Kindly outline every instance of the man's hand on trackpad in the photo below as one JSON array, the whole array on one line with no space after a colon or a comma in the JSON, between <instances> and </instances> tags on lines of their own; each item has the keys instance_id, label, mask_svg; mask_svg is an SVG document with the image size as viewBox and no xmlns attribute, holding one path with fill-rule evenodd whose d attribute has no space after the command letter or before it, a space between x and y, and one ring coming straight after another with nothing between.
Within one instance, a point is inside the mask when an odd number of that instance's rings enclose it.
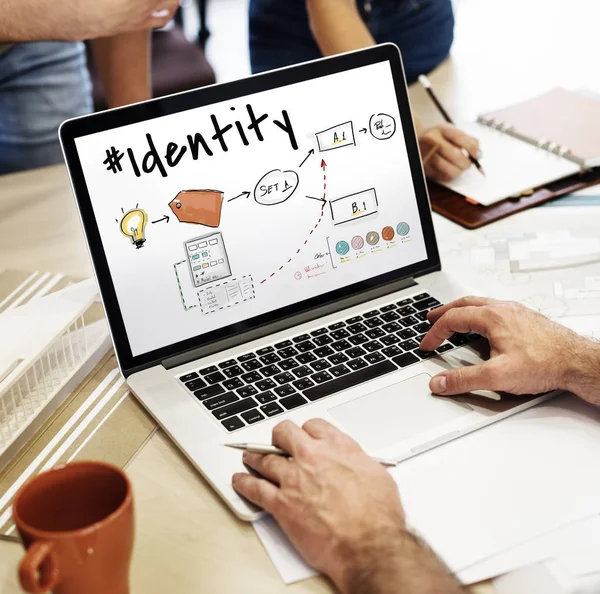
<instances>
[{"instance_id":1,"label":"man's hand on trackpad","mask_svg":"<svg viewBox=\"0 0 600 594\"><path fill-rule=\"evenodd\" d=\"M490 344L490 359L478 365L457 368L440 373L431 380L430 388L434 394L454 395L477 390L503 391L517 395L542 393L557 389L570 390L589 401L600 405L600 389L594 378L600 364L600 345L588 340L537 312L517 303L480 297L465 297L431 311L427 316L432 327L421 343L422 350L430 351L435 349L456 332L462 333L475 332L487 338Z\"/></svg>"}]
</instances>

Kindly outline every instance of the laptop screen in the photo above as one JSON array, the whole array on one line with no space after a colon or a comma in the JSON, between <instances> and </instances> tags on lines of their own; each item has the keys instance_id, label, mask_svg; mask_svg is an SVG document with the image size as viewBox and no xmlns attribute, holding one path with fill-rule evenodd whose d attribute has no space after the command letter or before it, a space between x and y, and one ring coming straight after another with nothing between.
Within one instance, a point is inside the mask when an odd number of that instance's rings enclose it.
<instances>
[{"instance_id":1,"label":"laptop screen","mask_svg":"<svg viewBox=\"0 0 600 594\"><path fill-rule=\"evenodd\" d=\"M115 127L75 138L78 158L133 358L195 337L214 336L214 331L226 329L229 334L245 329L252 320L275 317L288 308L360 283L426 261L427 253L391 64L386 60L338 72Z\"/></svg>"}]
</instances>

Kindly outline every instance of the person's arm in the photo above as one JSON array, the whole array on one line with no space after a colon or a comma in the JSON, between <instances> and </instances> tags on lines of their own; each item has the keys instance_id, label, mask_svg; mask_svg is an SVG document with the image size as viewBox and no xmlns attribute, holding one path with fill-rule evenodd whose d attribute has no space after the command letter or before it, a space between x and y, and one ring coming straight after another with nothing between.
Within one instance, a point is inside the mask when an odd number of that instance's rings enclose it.
<instances>
[{"instance_id":1,"label":"person's arm","mask_svg":"<svg viewBox=\"0 0 600 594\"><path fill-rule=\"evenodd\" d=\"M455 333L475 332L487 338L490 344L490 359L482 364L445 371L432 378L429 386L435 394L454 395L480 389L506 392L521 395L542 393L558 389L570 391L592 404L600 405L600 343L589 340L536 312L517 303L478 297L466 297L429 312L428 319L433 325L421 343L421 349L428 351L434 350Z\"/></svg>"},{"instance_id":2,"label":"person's arm","mask_svg":"<svg viewBox=\"0 0 600 594\"><path fill-rule=\"evenodd\" d=\"M117 107L146 100L151 98L150 47L150 31L138 31L123 34L108 38L99 38L92 41L92 49L97 68L103 83L109 107Z\"/></svg>"},{"instance_id":3,"label":"person's arm","mask_svg":"<svg viewBox=\"0 0 600 594\"><path fill-rule=\"evenodd\" d=\"M312 419L301 428L286 420L273 429L273 443L291 454L290 460L281 456L244 453L243 461L265 478L259 478L243 473L234 475L232 483L236 491L272 514L306 561L318 570L328 575L343 594L459 594L463 590L431 550L416 539L407 529L397 486L387 471L365 454L357 443L324 420Z\"/></svg>"},{"instance_id":4,"label":"person's arm","mask_svg":"<svg viewBox=\"0 0 600 594\"><path fill-rule=\"evenodd\" d=\"M125 32L162 27L171 20L180 0L61 0L53 2L48 0L0 0L0 42L22 42L43 40L76 41L113 35Z\"/></svg>"}]
</instances>

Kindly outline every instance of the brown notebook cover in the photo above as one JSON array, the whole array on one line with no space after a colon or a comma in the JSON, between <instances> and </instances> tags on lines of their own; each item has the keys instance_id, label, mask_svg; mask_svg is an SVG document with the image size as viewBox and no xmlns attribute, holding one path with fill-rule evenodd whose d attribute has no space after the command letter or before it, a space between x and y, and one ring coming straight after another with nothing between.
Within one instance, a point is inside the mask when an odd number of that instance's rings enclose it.
<instances>
[{"instance_id":1,"label":"brown notebook cover","mask_svg":"<svg viewBox=\"0 0 600 594\"><path fill-rule=\"evenodd\" d=\"M511 215L553 199L566 195L592 185L600 183L600 168L562 179L543 188L538 188L533 194L515 199L510 199L499 202L486 207L481 205L468 203L463 196L433 182L428 182L431 205L433 210L458 224L469 229L476 229Z\"/></svg>"}]
</instances>

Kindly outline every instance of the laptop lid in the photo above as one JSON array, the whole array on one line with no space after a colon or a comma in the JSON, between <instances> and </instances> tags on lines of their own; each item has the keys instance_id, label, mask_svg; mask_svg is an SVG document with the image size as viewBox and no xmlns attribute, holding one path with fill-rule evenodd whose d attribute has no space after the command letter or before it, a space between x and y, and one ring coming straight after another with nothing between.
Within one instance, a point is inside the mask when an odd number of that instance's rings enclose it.
<instances>
[{"instance_id":1,"label":"laptop lid","mask_svg":"<svg viewBox=\"0 0 600 594\"><path fill-rule=\"evenodd\" d=\"M396 46L388 44L67 121L61 126L60 137L121 369L126 375L183 353L222 342L262 329L268 334L270 324L292 322L298 314L318 316L322 307L344 307L345 299L441 268L399 52Z\"/></svg>"}]
</instances>

